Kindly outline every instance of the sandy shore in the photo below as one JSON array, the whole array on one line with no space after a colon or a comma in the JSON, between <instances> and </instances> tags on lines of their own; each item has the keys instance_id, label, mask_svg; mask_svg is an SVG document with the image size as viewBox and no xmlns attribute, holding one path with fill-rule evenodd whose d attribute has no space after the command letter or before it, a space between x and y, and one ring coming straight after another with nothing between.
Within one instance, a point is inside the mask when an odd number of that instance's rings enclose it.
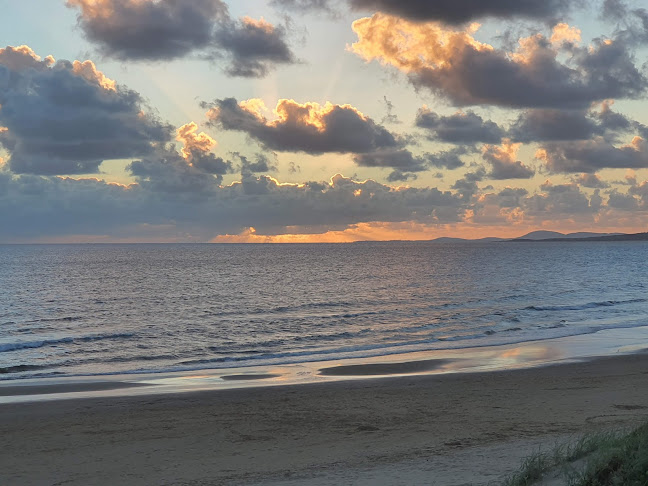
<instances>
[{"instance_id":1,"label":"sandy shore","mask_svg":"<svg viewBox=\"0 0 648 486\"><path fill-rule=\"evenodd\" d=\"M595 428L634 424L648 416L648 354L636 354L561 365L502 372L399 377L279 387L253 388L193 393L58 401L0 405L0 485L110 485L315 484L428 484L433 485L494 484L517 466L520 459L538 448ZM432 362L403 365L410 368L436 366ZM378 370L370 367L368 375Z\"/></svg>"}]
</instances>

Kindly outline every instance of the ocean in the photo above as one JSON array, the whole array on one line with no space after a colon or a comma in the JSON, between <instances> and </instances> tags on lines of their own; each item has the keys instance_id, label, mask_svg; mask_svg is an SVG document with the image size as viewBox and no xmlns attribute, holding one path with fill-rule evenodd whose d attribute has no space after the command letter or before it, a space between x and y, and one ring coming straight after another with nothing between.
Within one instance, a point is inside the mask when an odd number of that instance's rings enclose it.
<instances>
[{"instance_id":1,"label":"ocean","mask_svg":"<svg viewBox=\"0 0 648 486\"><path fill-rule=\"evenodd\" d=\"M0 380L163 372L257 366L391 355L415 351L491 346L594 333L598 330L648 326L648 242L585 242L473 243L389 242L383 243L275 245L231 244L1 245L0 254Z\"/></svg>"}]
</instances>

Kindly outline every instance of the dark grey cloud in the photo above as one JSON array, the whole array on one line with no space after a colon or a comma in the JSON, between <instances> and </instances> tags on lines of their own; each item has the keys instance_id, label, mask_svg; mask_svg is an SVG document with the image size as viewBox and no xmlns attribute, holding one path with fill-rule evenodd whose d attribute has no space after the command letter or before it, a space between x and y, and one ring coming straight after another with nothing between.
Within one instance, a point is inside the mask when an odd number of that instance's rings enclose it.
<instances>
[{"instance_id":1,"label":"dark grey cloud","mask_svg":"<svg viewBox=\"0 0 648 486\"><path fill-rule=\"evenodd\" d=\"M103 160L136 157L152 152L154 144L170 140L173 129L146 110L145 103L139 94L115 83L106 77L89 61L83 62L54 61L51 57L42 62L28 47L8 48L0 49L0 127L6 127L0 134L0 144L10 153L9 167L13 172L49 175L97 173Z\"/></svg>"},{"instance_id":2,"label":"dark grey cloud","mask_svg":"<svg viewBox=\"0 0 648 486\"><path fill-rule=\"evenodd\" d=\"M212 153L201 153L193 155L191 165L201 171L208 174L219 176L232 172L232 162L225 160L221 157L219 157Z\"/></svg>"},{"instance_id":3,"label":"dark grey cloud","mask_svg":"<svg viewBox=\"0 0 648 486\"><path fill-rule=\"evenodd\" d=\"M634 8L622 0L605 0L602 5L601 20L616 22L617 26L617 36L622 37L626 43L639 45L648 43L648 10L645 8Z\"/></svg>"},{"instance_id":4,"label":"dark grey cloud","mask_svg":"<svg viewBox=\"0 0 648 486\"><path fill-rule=\"evenodd\" d=\"M640 201L631 194L627 194L621 193L616 190L611 190L608 195L608 206L614 209L618 209L628 211L636 210L638 208Z\"/></svg>"},{"instance_id":5,"label":"dark grey cloud","mask_svg":"<svg viewBox=\"0 0 648 486\"><path fill-rule=\"evenodd\" d=\"M417 113L415 122L418 127L427 129L431 139L456 144L499 143L504 135L504 130L495 123L491 121L486 121L474 112L469 110L464 113L458 113L448 116L441 116L433 112L426 108L420 108Z\"/></svg>"},{"instance_id":6,"label":"dark grey cloud","mask_svg":"<svg viewBox=\"0 0 648 486\"><path fill-rule=\"evenodd\" d=\"M511 188L507 187L499 192L497 195L498 197L498 203L500 207L505 208L513 208L518 207L522 204L523 198L528 195L528 191L523 188Z\"/></svg>"},{"instance_id":7,"label":"dark grey cloud","mask_svg":"<svg viewBox=\"0 0 648 486\"><path fill-rule=\"evenodd\" d=\"M629 189L628 193L638 197L640 200L640 208L644 209L648 209L648 181L644 181L638 185L635 180L635 182Z\"/></svg>"},{"instance_id":8,"label":"dark grey cloud","mask_svg":"<svg viewBox=\"0 0 648 486\"><path fill-rule=\"evenodd\" d=\"M277 172L277 167L272 164L267 156L263 154L257 154L254 162L247 157L237 152L232 154L240 161L240 170L241 174L248 174L268 172Z\"/></svg>"},{"instance_id":9,"label":"dark grey cloud","mask_svg":"<svg viewBox=\"0 0 648 486\"><path fill-rule=\"evenodd\" d=\"M467 172L463 177L459 179L451 187L457 191L464 201L470 201L474 195L475 195L480 191L477 182L482 181L486 176L486 169L480 166L471 172Z\"/></svg>"},{"instance_id":10,"label":"dark grey cloud","mask_svg":"<svg viewBox=\"0 0 648 486\"><path fill-rule=\"evenodd\" d=\"M584 173L572 179L574 183L578 184L581 186L589 188L596 188L600 189L609 187L609 184L601 179L598 175L591 173Z\"/></svg>"},{"instance_id":11,"label":"dark grey cloud","mask_svg":"<svg viewBox=\"0 0 648 486\"><path fill-rule=\"evenodd\" d=\"M276 109L279 118L275 120L268 120L260 113L233 98L216 100L208 112L208 117L213 125L225 130L232 130L244 132L267 148L280 151L305 152L310 154L333 153L369 153L384 149L394 149L401 146L402 142L393 134L349 105L334 105L330 104L323 106L313 103L300 104L291 100L280 100Z\"/></svg>"},{"instance_id":12,"label":"dark grey cloud","mask_svg":"<svg viewBox=\"0 0 648 486\"><path fill-rule=\"evenodd\" d=\"M390 149L358 154L354 156L354 160L358 165L366 167L390 167L405 172L420 172L429 169L427 157L415 157L409 150L403 149L388 150Z\"/></svg>"},{"instance_id":13,"label":"dark grey cloud","mask_svg":"<svg viewBox=\"0 0 648 486\"><path fill-rule=\"evenodd\" d=\"M454 222L460 220L465 204L457 194L432 188L392 188L374 181L359 182L337 175L328 183L308 182L298 185L280 184L270 177L246 175L238 182L225 186L219 185L216 177L208 178L182 162L180 154L169 152L134 163L130 168L140 182L129 187L91 179L81 180L32 176L14 176L0 171L0 241L14 241L22 238L93 234L120 237L138 236L158 226L164 226L165 234L180 235L184 238L206 241L219 234L238 233L251 226L262 232L280 231L288 226L340 227L361 222L384 221Z\"/></svg>"},{"instance_id":14,"label":"dark grey cloud","mask_svg":"<svg viewBox=\"0 0 648 486\"><path fill-rule=\"evenodd\" d=\"M134 161L128 165L127 169L135 178L142 190L149 194L156 194L163 198L172 195L183 200L204 200L210 195L214 194L222 180L222 175L231 170L231 163L227 163L221 160L215 162L214 166L206 165L208 170L204 170L199 166L189 164L185 158L172 148L159 147L151 156ZM215 174L214 169L218 170Z\"/></svg>"},{"instance_id":15,"label":"dark grey cloud","mask_svg":"<svg viewBox=\"0 0 648 486\"><path fill-rule=\"evenodd\" d=\"M522 203L522 207L531 216L536 216L545 217L549 215L559 216L562 215L589 214L595 213L599 209L597 203L592 204L591 200L585 193L581 192L580 187L576 184L567 184L555 185L548 182L540 186L543 192L527 197Z\"/></svg>"},{"instance_id":16,"label":"dark grey cloud","mask_svg":"<svg viewBox=\"0 0 648 486\"><path fill-rule=\"evenodd\" d=\"M274 64L290 64L297 61L286 42L286 32L284 28L279 26L276 27L264 21L257 21L247 18L237 21L228 21L219 26L214 33L214 44L220 52L225 52L230 64L226 67L226 71L230 76L251 77L264 77Z\"/></svg>"},{"instance_id":17,"label":"dark grey cloud","mask_svg":"<svg viewBox=\"0 0 648 486\"><path fill-rule=\"evenodd\" d=\"M290 12L313 13L325 12L332 17L337 17L339 13L338 9L340 0L271 0L271 5Z\"/></svg>"},{"instance_id":18,"label":"dark grey cloud","mask_svg":"<svg viewBox=\"0 0 648 486\"><path fill-rule=\"evenodd\" d=\"M393 103L385 96L383 98L387 113L381 120L381 124L389 123L392 124L400 124L401 122L396 114L393 113L394 109Z\"/></svg>"},{"instance_id":19,"label":"dark grey cloud","mask_svg":"<svg viewBox=\"0 0 648 486\"><path fill-rule=\"evenodd\" d=\"M622 20L626 16L628 12L628 8L626 4L621 0L604 0L602 5L601 16L600 14L601 20L608 20L617 21Z\"/></svg>"},{"instance_id":20,"label":"dark grey cloud","mask_svg":"<svg viewBox=\"0 0 648 486\"><path fill-rule=\"evenodd\" d=\"M387 177L387 182L406 182L410 180L416 180L417 176L415 173L403 172L397 169L390 173Z\"/></svg>"},{"instance_id":21,"label":"dark grey cloud","mask_svg":"<svg viewBox=\"0 0 648 486\"><path fill-rule=\"evenodd\" d=\"M585 140L597 135L602 135L605 131L603 127L590 117L585 110L536 109L522 112L516 121L510 129L509 135L514 141L526 143L538 141Z\"/></svg>"},{"instance_id":22,"label":"dark grey cloud","mask_svg":"<svg viewBox=\"0 0 648 486\"><path fill-rule=\"evenodd\" d=\"M209 47L212 41L215 24L229 17L226 5L220 0L196 0L186 1L168 0L150 1L128 0L104 0L100 2L93 0L67 0L67 6L79 9L78 24L87 39L97 45L101 53L107 56L123 60L167 60L182 57L195 51Z\"/></svg>"},{"instance_id":23,"label":"dark grey cloud","mask_svg":"<svg viewBox=\"0 0 648 486\"><path fill-rule=\"evenodd\" d=\"M552 172L571 173L593 173L605 168L620 168L633 169L648 168L648 145L645 140L637 137L629 145L617 146L602 138L597 138L590 140L548 143L544 145L539 154L540 158L545 164L548 170Z\"/></svg>"},{"instance_id":24,"label":"dark grey cloud","mask_svg":"<svg viewBox=\"0 0 648 486\"><path fill-rule=\"evenodd\" d=\"M447 151L443 151L436 153L425 153L419 156L414 156L408 149L385 149L367 153L356 154L353 159L358 165L366 167L388 167L396 169L389 177L403 177L400 174L426 171L433 167L451 170L464 166L461 156L469 152L461 146ZM406 174L405 177L411 180L413 174ZM408 180L400 178L395 180Z\"/></svg>"},{"instance_id":25,"label":"dark grey cloud","mask_svg":"<svg viewBox=\"0 0 648 486\"><path fill-rule=\"evenodd\" d=\"M469 152L465 148L459 147L453 149L439 152L435 154L426 154L426 158L429 164L434 167L452 170L459 168L465 165L461 157Z\"/></svg>"},{"instance_id":26,"label":"dark grey cloud","mask_svg":"<svg viewBox=\"0 0 648 486\"><path fill-rule=\"evenodd\" d=\"M592 49L578 49L574 51L573 67L560 63L556 58L553 50L546 41L538 40L537 50L533 52L526 63L515 62L500 50L479 51L467 46L449 66L435 69L425 68L411 74L410 78L415 85L428 88L445 96L456 105L497 105L511 107L585 107L596 101L612 98L640 98L645 92L648 81L636 66L624 42L600 43Z\"/></svg>"},{"instance_id":27,"label":"dark grey cloud","mask_svg":"<svg viewBox=\"0 0 648 486\"><path fill-rule=\"evenodd\" d=\"M227 63L226 72L232 76L259 77L265 76L271 67L280 63L294 63L295 59L286 41L286 30L282 27L276 27L262 20L255 20L247 17L237 20L231 18L226 4L220 0L193 0L189 1L169 0L146 1L138 0L67 0L68 7L79 9L78 24L87 39L98 47L99 52L103 55L125 61L156 61L169 60L195 55L212 59L224 59Z\"/></svg>"},{"instance_id":28,"label":"dark grey cloud","mask_svg":"<svg viewBox=\"0 0 648 486\"><path fill-rule=\"evenodd\" d=\"M568 12L574 5L580 3L573 0L471 0L349 0L350 5L356 9L367 11L380 11L419 22L438 21L454 24L459 24L482 18L490 17L502 19L525 18L552 21Z\"/></svg>"}]
</instances>

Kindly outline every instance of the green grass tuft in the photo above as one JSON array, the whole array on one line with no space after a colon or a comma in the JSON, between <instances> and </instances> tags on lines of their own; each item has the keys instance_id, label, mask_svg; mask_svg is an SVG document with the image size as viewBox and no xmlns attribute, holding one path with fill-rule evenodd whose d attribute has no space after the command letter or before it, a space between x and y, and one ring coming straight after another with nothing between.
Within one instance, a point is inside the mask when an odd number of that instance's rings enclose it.
<instances>
[{"instance_id":1,"label":"green grass tuft","mask_svg":"<svg viewBox=\"0 0 648 486\"><path fill-rule=\"evenodd\" d=\"M563 478L561 484L569 486L648 486L648 422L631 432L617 431L587 435L575 442L558 446L551 453L539 452L525 459L519 470L504 481L503 486L529 486L537 484L545 477L551 475Z\"/></svg>"}]
</instances>

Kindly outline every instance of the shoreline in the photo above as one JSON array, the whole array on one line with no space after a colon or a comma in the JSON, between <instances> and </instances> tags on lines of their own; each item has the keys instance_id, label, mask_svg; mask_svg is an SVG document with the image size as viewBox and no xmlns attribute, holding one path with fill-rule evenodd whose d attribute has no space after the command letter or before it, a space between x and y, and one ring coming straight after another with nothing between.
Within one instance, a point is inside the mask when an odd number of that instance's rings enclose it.
<instances>
[{"instance_id":1,"label":"shoreline","mask_svg":"<svg viewBox=\"0 0 648 486\"><path fill-rule=\"evenodd\" d=\"M179 393L6 404L0 405L0 445L6 453L0 457L0 478L7 484L124 484L283 484L437 484L441 485L488 484L515 470L524 456L589 431L634 425L648 418L648 353L637 353L523 369L428 375L407 375L266 387L236 388Z\"/></svg>"},{"instance_id":2,"label":"shoreline","mask_svg":"<svg viewBox=\"0 0 648 486\"><path fill-rule=\"evenodd\" d=\"M427 376L472 373L489 373L506 370L539 368L556 364L590 360L619 354L630 355L648 350L648 326L602 330L593 333L512 344L453 349L407 352L366 358L353 358L288 364L151 373L113 374L4 380L0 382L0 404L84 398L153 395L259 387L269 387L367 379L380 379L391 376Z\"/></svg>"}]
</instances>

